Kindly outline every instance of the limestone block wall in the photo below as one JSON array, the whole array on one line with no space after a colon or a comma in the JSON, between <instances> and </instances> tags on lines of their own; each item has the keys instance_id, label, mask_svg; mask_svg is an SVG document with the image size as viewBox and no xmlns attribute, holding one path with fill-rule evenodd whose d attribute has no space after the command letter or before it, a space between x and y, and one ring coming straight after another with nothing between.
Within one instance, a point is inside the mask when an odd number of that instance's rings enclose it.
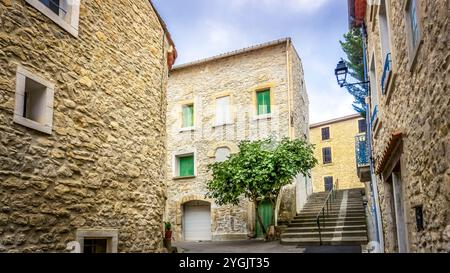
<instances>
[{"instance_id":1,"label":"limestone block wall","mask_svg":"<svg viewBox=\"0 0 450 273\"><path fill-rule=\"evenodd\" d=\"M201 200L205 200L206 188L206 183L210 176L207 170L207 165L215 160L214 156L216 148L227 147L233 152L237 152L237 142L247 139L254 140L272 136L279 138L289 135L288 73L286 49L286 42L239 54L173 70L170 76L168 91L168 114L167 118L168 150L167 158L168 186L167 219L175 223L174 230L174 236L178 239L183 239L182 228L182 201L186 196L195 195ZM243 199L240 206L224 206L220 207L214 204L213 200L206 200L212 203L212 232L213 240L245 238L254 231L254 205ZM174 158L177 153L195 153L196 177L174 179ZM272 96L271 117L262 119L256 119L254 101L255 91L262 88L271 88ZM230 95L232 108L232 124L215 127L215 99L224 95ZM195 126L194 130L180 131L181 121L181 105L187 102L194 103Z\"/></svg>"},{"instance_id":2,"label":"limestone block wall","mask_svg":"<svg viewBox=\"0 0 450 273\"><path fill-rule=\"evenodd\" d=\"M401 159L401 175L408 246L410 252L449 252L450 222L450 190L450 119L449 62L450 56L448 12L450 8L448 1L417 1L419 13L420 33L422 41L415 58L415 64L411 66L408 50L407 25L405 17L405 1L389 1L390 24L392 59L394 78L391 82L387 94L382 96L380 86L377 91L379 96L379 122L374 132L374 150L375 164L380 161L393 133L399 131L403 133ZM381 208L386 252L396 251L394 226L388 193L390 185L378 174L379 197ZM383 70L382 64L384 59L381 55L379 21L376 15L371 20L369 11L367 16L368 48L369 54L375 53L377 84L379 87ZM423 206L424 230L418 231L416 227L415 206Z\"/></svg>"},{"instance_id":3,"label":"limestone block wall","mask_svg":"<svg viewBox=\"0 0 450 273\"><path fill-rule=\"evenodd\" d=\"M287 49L288 53L288 71L290 87L290 93L289 100L291 121L290 119L290 131L289 133L292 138L300 138L309 140L309 102L306 90L306 84L303 77L304 73L301 60L294 46L288 45ZM312 192L308 189L312 188L311 179L307 178L302 175L299 175L294 179L292 184L284 187L280 194L277 204L278 213L276 218L278 223L287 222L295 216L306 202L308 197Z\"/></svg>"},{"instance_id":4,"label":"limestone block wall","mask_svg":"<svg viewBox=\"0 0 450 273\"><path fill-rule=\"evenodd\" d=\"M2 1L0 7L0 252L63 252L67 243L76 239L76 232L78 228L118 229L118 252L158 251L162 247L163 215L165 202L166 116L166 98L167 70L166 53L168 45L163 30L155 12L147 0L95 1L91 0L81 1L78 37L72 36L23 0ZM13 123L16 70L19 65L55 84L53 123L53 131L50 136Z\"/></svg>"},{"instance_id":5,"label":"limestone block wall","mask_svg":"<svg viewBox=\"0 0 450 273\"><path fill-rule=\"evenodd\" d=\"M338 184L338 189L362 188L364 185L358 178L356 169L355 146L355 136L359 133L358 124L358 120L362 119L359 115L349 119L325 124L318 126L313 125L310 129L310 137L311 143L315 145L314 156L318 160L318 164L312 171L313 188L314 192L320 192L325 190L324 183L324 177L329 176L333 176L333 182ZM322 148L331 147L332 163L327 164L323 164ZM329 127L330 135L330 140L322 140L321 128Z\"/></svg>"}]
</instances>

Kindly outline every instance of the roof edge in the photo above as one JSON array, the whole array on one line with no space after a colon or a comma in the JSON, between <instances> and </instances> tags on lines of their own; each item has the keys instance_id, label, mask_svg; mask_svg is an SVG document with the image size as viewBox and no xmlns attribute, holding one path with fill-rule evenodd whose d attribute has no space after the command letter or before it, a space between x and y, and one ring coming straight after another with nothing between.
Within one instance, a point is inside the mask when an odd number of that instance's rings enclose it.
<instances>
[{"instance_id":1,"label":"roof edge","mask_svg":"<svg viewBox=\"0 0 450 273\"><path fill-rule=\"evenodd\" d=\"M359 114L351 114L353 115L349 115L332 119L316 123L312 124L310 124L309 128L314 128L330 124L344 121L352 119L360 118L364 118Z\"/></svg>"},{"instance_id":2,"label":"roof edge","mask_svg":"<svg viewBox=\"0 0 450 273\"><path fill-rule=\"evenodd\" d=\"M213 56L206 58L174 66L172 69L172 71L194 66L202 64L221 59L238 55L269 47L275 46L281 44L292 41L290 37L279 39L268 42L255 45L232 51Z\"/></svg>"}]
</instances>

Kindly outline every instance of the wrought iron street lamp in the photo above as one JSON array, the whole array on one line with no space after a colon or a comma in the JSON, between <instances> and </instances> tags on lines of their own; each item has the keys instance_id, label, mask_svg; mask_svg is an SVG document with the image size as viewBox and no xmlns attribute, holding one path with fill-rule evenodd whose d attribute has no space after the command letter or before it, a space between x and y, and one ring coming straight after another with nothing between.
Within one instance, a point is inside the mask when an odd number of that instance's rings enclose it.
<instances>
[{"instance_id":1,"label":"wrought iron street lamp","mask_svg":"<svg viewBox=\"0 0 450 273\"><path fill-rule=\"evenodd\" d=\"M349 86L360 84L364 86L365 85L369 83L369 81L354 83L350 83L352 84L347 83L346 80L348 72L348 68L343 60L340 60L337 65L335 69L335 74L337 81L337 82L340 87Z\"/></svg>"},{"instance_id":2,"label":"wrought iron street lamp","mask_svg":"<svg viewBox=\"0 0 450 273\"><path fill-rule=\"evenodd\" d=\"M338 62L338 63L335 70L335 75L338 83L342 88L345 84L346 82L347 72L348 74L348 69L344 61L342 60Z\"/></svg>"}]
</instances>

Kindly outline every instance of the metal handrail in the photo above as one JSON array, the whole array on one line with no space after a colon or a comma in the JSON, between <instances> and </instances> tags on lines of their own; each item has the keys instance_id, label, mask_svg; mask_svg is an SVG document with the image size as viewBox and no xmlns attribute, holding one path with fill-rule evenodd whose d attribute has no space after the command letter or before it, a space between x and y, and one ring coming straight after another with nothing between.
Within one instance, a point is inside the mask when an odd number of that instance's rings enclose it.
<instances>
[{"instance_id":1,"label":"metal handrail","mask_svg":"<svg viewBox=\"0 0 450 273\"><path fill-rule=\"evenodd\" d=\"M321 224L320 218L322 214L323 222L323 227L325 227L325 207L326 209L326 215L328 216L329 209L330 210L332 210L332 203L336 198L336 192L334 189L334 184L332 188L326 198L322 207L318 213L316 217L316 221L318 228L319 235L320 245L322 245L321 226L320 222Z\"/></svg>"}]
</instances>

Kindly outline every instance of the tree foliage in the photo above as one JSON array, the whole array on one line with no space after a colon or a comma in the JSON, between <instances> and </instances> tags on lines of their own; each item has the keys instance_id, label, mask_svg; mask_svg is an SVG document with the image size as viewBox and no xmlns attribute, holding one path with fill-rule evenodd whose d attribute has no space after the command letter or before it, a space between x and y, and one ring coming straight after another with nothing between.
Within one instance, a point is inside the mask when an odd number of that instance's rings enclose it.
<instances>
[{"instance_id":1,"label":"tree foliage","mask_svg":"<svg viewBox=\"0 0 450 273\"><path fill-rule=\"evenodd\" d=\"M207 196L214 199L216 203L220 205L229 204L237 205L243 195L254 203L258 212L258 205L264 200L269 200L274 204L282 187L291 183L293 178L300 173L309 177L309 170L315 166L317 162L313 155L313 146L300 139L292 140L284 137L280 142L270 138L269 139L250 141L246 140L239 143L239 153L231 155L228 160L221 162L216 162L208 166L209 170L212 171L212 178L207 183L207 187L208 191ZM257 212L257 219L264 234L267 234L260 215Z\"/></svg>"},{"instance_id":2,"label":"tree foliage","mask_svg":"<svg viewBox=\"0 0 450 273\"><path fill-rule=\"evenodd\" d=\"M361 82L365 81L364 72L363 47L363 41L361 31L359 28L352 28L348 33L344 34L344 41L339 41L341 46L343 50L347 56L347 60L344 60L346 64L349 69L349 74L355 79ZM365 116L365 106L366 108L365 97L367 96L368 92L367 88L357 85L351 86L346 86L347 91L355 98L355 100L352 105L355 110L363 116Z\"/></svg>"}]
</instances>

